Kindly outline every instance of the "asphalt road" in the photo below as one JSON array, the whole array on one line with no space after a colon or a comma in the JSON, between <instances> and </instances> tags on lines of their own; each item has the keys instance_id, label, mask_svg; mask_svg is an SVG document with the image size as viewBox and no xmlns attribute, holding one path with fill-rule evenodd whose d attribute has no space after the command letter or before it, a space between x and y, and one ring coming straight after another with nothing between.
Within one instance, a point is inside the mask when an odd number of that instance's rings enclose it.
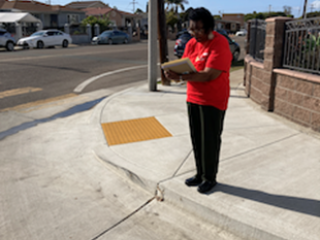
<instances>
[{"instance_id":1,"label":"asphalt road","mask_svg":"<svg viewBox=\"0 0 320 240\"><path fill-rule=\"evenodd\" d=\"M114 75L102 78L87 85L79 92L75 92L76 87L85 81L93 77L109 72L130 67L147 65L147 41L141 41L143 42L124 45L107 45L71 46L65 49L59 47L47 49L39 49L24 50L12 52L0 52L0 111L4 109L9 109L24 104L46 99L54 99L59 96L64 96L72 94L86 93L93 91L127 84L147 79L147 67L128 71L121 77ZM242 46L240 59L244 57L244 37L234 37L233 39ZM168 41L169 53L169 59L175 59L173 53L174 41Z\"/></svg>"},{"instance_id":2,"label":"asphalt road","mask_svg":"<svg viewBox=\"0 0 320 240\"><path fill-rule=\"evenodd\" d=\"M143 65L147 65L147 42L142 43L122 45L77 46L66 49L58 48L53 49L31 50L27 50L11 52L1 52L0 67L1 71L0 82L0 92L8 92L5 96L0 97L0 109L7 108L26 103L72 93L75 88L85 80L103 73L129 67ZM115 82L99 81L91 90L96 90L102 88L107 88ZM147 70L144 76L135 76L132 78L127 78L126 82L146 79ZM29 89L30 91L26 93L21 93L20 89ZM83 89L83 93L89 91L88 89ZM9 90L16 92L8 93Z\"/></svg>"}]
</instances>

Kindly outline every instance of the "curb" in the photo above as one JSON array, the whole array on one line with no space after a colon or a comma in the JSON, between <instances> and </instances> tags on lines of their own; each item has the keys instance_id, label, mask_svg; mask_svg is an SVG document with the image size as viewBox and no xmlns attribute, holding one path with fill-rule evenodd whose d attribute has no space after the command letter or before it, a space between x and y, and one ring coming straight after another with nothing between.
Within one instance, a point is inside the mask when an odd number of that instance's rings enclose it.
<instances>
[{"instance_id":1,"label":"curb","mask_svg":"<svg viewBox=\"0 0 320 240\"><path fill-rule=\"evenodd\" d=\"M208 208L199 203L195 201L190 197L187 197L177 193L169 187L163 186L169 184L170 179L169 181L163 182L159 185L164 192L164 200L175 207L180 208L180 210L185 211L194 216L212 224L245 240L285 240L285 239L245 223L230 217L220 212L210 208ZM216 186L218 191L219 185ZM179 184L183 184L182 182ZM206 195L203 196L206 197Z\"/></svg>"}]
</instances>

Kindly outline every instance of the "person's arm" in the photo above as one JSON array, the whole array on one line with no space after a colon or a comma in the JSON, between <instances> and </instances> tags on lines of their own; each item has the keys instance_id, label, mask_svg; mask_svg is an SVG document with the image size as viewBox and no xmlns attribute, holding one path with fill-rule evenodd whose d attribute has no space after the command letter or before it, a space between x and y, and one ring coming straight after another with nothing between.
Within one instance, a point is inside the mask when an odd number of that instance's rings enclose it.
<instances>
[{"instance_id":1,"label":"person's arm","mask_svg":"<svg viewBox=\"0 0 320 240\"><path fill-rule=\"evenodd\" d=\"M215 79L219 77L222 72L223 71L207 67L202 71L200 71L195 73L187 74L183 74L181 75L176 73L172 71L165 71L165 74L168 79L171 79L177 81L181 80L185 81L202 82L207 82Z\"/></svg>"}]
</instances>

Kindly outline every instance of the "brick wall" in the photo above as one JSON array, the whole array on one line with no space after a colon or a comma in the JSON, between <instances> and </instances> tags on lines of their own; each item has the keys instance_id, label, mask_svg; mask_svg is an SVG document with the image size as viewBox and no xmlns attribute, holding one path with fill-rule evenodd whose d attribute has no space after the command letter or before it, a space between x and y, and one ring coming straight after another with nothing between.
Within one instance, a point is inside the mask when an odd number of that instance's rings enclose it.
<instances>
[{"instance_id":1,"label":"brick wall","mask_svg":"<svg viewBox=\"0 0 320 240\"><path fill-rule=\"evenodd\" d=\"M304 126L310 127L316 131L320 131L320 76L318 77L319 79L310 80L309 78L315 78L315 76L310 74L304 74L300 73L299 75L295 74L295 71L280 69L275 69L277 86L276 85L275 97L274 112L291 120Z\"/></svg>"},{"instance_id":2,"label":"brick wall","mask_svg":"<svg viewBox=\"0 0 320 240\"><path fill-rule=\"evenodd\" d=\"M320 75L309 74L281 68L281 60L283 49L284 22L288 20L284 18L272 18L267 21L266 47L264 54L265 63L260 63L256 61L248 54L245 58L245 74L244 78L245 92L250 98L264 109L268 111L272 111L292 121L307 127L309 127L316 131L320 132Z\"/></svg>"}]
</instances>

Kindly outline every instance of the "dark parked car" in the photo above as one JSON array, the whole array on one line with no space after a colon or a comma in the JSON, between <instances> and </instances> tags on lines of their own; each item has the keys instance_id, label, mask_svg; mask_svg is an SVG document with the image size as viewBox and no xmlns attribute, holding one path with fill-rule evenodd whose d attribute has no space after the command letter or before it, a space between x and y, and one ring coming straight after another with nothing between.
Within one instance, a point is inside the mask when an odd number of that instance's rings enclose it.
<instances>
[{"instance_id":1,"label":"dark parked car","mask_svg":"<svg viewBox=\"0 0 320 240\"><path fill-rule=\"evenodd\" d=\"M180 32L175 36L177 37L174 49L174 55L178 57L179 58L181 58L183 54L187 43L192 37L190 33L186 30L184 30ZM240 55L240 47L238 43L237 43L233 40L227 35L225 30L222 30L218 29L216 31L226 37L229 43L229 46L233 56L233 60L234 62L238 61L238 59Z\"/></svg>"},{"instance_id":2,"label":"dark parked car","mask_svg":"<svg viewBox=\"0 0 320 240\"><path fill-rule=\"evenodd\" d=\"M8 50L6 51L13 51L14 49L15 44L16 46L16 42L15 40L11 35L11 34L4 29L0 28L0 47L4 47Z\"/></svg>"},{"instance_id":3,"label":"dark parked car","mask_svg":"<svg viewBox=\"0 0 320 240\"><path fill-rule=\"evenodd\" d=\"M174 55L178 57L179 58L181 58L184 52L185 48L185 47L187 43L192 37L190 33L186 32L181 34L180 34L178 38L176 40L174 50Z\"/></svg>"},{"instance_id":4,"label":"dark parked car","mask_svg":"<svg viewBox=\"0 0 320 240\"><path fill-rule=\"evenodd\" d=\"M129 35L127 33L117 30L109 30L103 32L98 36L94 37L92 40L92 44L101 44L106 43L112 45L110 44L117 43L124 43L124 44L128 43L129 39Z\"/></svg>"}]
</instances>

